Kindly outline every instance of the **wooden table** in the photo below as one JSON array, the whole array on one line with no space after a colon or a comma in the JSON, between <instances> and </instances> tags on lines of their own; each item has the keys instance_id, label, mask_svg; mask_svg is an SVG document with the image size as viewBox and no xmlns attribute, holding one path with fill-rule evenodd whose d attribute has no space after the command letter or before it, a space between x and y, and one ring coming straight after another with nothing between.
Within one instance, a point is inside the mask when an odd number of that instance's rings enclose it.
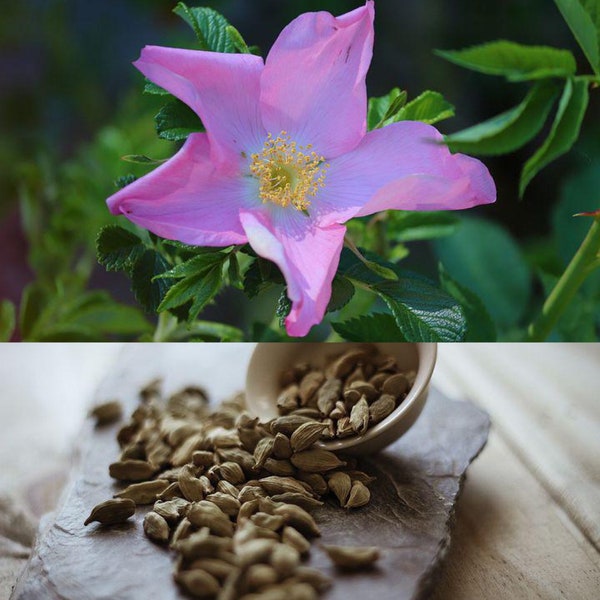
<instances>
[{"instance_id":1,"label":"wooden table","mask_svg":"<svg viewBox=\"0 0 600 600\"><path fill-rule=\"evenodd\" d=\"M561 598L580 600L600 598L600 345L441 345L433 384L449 395L468 397L491 414L494 426L487 448L471 467L459 507L454 539L433 600ZM155 351L152 346L85 345L5 346L0 346L0 374L5 390L0 406L0 452L2 493L18 498L17 504L38 514L55 501L60 479L54 477L68 466L68 452L94 387L121 351L139 353L141 359ZM197 346L174 346L166 352L175 360L177 352L198 352L200 370L211 362L217 352L226 352L229 362L227 377L217 378L227 387L240 386L252 346ZM10 553L0 541L0 598L7 597L23 559ZM40 494L39 477L52 481Z\"/></svg>"}]
</instances>

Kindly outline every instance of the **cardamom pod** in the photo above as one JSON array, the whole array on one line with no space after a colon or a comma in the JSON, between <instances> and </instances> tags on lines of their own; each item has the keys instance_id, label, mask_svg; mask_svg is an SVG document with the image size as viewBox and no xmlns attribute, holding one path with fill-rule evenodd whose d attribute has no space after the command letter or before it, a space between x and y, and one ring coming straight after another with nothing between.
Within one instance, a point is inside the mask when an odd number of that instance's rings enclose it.
<instances>
[{"instance_id":1,"label":"cardamom pod","mask_svg":"<svg viewBox=\"0 0 600 600\"><path fill-rule=\"evenodd\" d=\"M351 424L349 417L343 417L337 421L337 426L336 435L338 438L342 438L350 436L356 434Z\"/></svg>"},{"instance_id":2,"label":"cardamom pod","mask_svg":"<svg viewBox=\"0 0 600 600\"><path fill-rule=\"evenodd\" d=\"M153 507L153 510L167 521L173 523L183 516L183 515L190 503L182 498L176 498L166 501L156 501Z\"/></svg>"},{"instance_id":3,"label":"cardamom pod","mask_svg":"<svg viewBox=\"0 0 600 600\"><path fill-rule=\"evenodd\" d=\"M281 538L282 542L294 548L299 554L303 556L309 553L310 549L310 542L297 530L289 525L284 527Z\"/></svg>"},{"instance_id":4,"label":"cardamom pod","mask_svg":"<svg viewBox=\"0 0 600 600\"><path fill-rule=\"evenodd\" d=\"M330 475L327 482L329 489L336 497L342 507L346 505L352 488L352 480L346 473L338 471Z\"/></svg>"},{"instance_id":5,"label":"cardamom pod","mask_svg":"<svg viewBox=\"0 0 600 600\"><path fill-rule=\"evenodd\" d=\"M268 514L264 512L258 512L251 516L251 521L259 527L263 527L270 530L275 531L279 530L283 526L285 521L284 517L277 515Z\"/></svg>"},{"instance_id":6,"label":"cardamom pod","mask_svg":"<svg viewBox=\"0 0 600 600\"><path fill-rule=\"evenodd\" d=\"M259 482L260 486L270 495L280 494L288 492L304 493L310 495L309 486L298 480L289 477L271 476L260 478Z\"/></svg>"},{"instance_id":7,"label":"cardamom pod","mask_svg":"<svg viewBox=\"0 0 600 600\"><path fill-rule=\"evenodd\" d=\"M286 414L298 408L299 404L299 388L297 384L292 384L284 389L277 398L277 406L281 414Z\"/></svg>"},{"instance_id":8,"label":"cardamom pod","mask_svg":"<svg viewBox=\"0 0 600 600\"><path fill-rule=\"evenodd\" d=\"M307 406L313 398L325 380L324 374L320 371L311 371L304 376L301 381L299 387L300 404L303 406Z\"/></svg>"},{"instance_id":9,"label":"cardamom pod","mask_svg":"<svg viewBox=\"0 0 600 600\"><path fill-rule=\"evenodd\" d=\"M252 590L256 590L277 582L279 578L279 575L274 567L263 564L255 564L249 566L245 574L244 580L247 587Z\"/></svg>"},{"instance_id":10,"label":"cardamom pod","mask_svg":"<svg viewBox=\"0 0 600 600\"><path fill-rule=\"evenodd\" d=\"M352 485L348 499L344 507L347 508L356 508L361 507L367 504L370 500L370 491L364 484L359 481L355 481Z\"/></svg>"},{"instance_id":11,"label":"cardamom pod","mask_svg":"<svg viewBox=\"0 0 600 600\"><path fill-rule=\"evenodd\" d=\"M114 479L125 481L145 481L151 478L158 470L158 468L148 462L141 460L126 460L109 464L109 475Z\"/></svg>"},{"instance_id":12,"label":"cardamom pod","mask_svg":"<svg viewBox=\"0 0 600 600\"><path fill-rule=\"evenodd\" d=\"M369 422L373 424L379 423L393 412L396 407L396 402L394 396L387 394L382 394L379 399L372 403L369 407Z\"/></svg>"},{"instance_id":13,"label":"cardamom pod","mask_svg":"<svg viewBox=\"0 0 600 600\"><path fill-rule=\"evenodd\" d=\"M365 381L356 381L349 386L349 390L350 389L358 391L361 395L365 397L368 402L374 401L379 395L379 393L373 385Z\"/></svg>"},{"instance_id":14,"label":"cardamom pod","mask_svg":"<svg viewBox=\"0 0 600 600\"><path fill-rule=\"evenodd\" d=\"M271 458L265 460L264 469L273 475L281 476L286 477L293 477L295 473L295 469L289 460L279 460Z\"/></svg>"},{"instance_id":15,"label":"cardamom pod","mask_svg":"<svg viewBox=\"0 0 600 600\"><path fill-rule=\"evenodd\" d=\"M368 427L369 421L369 406L366 399L363 397L352 409L350 415L350 424L353 430L356 434L361 435L365 433Z\"/></svg>"},{"instance_id":16,"label":"cardamom pod","mask_svg":"<svg viewBox=\"0 0 600 600\"><path fill-rule=\"evenodd\" d=\"M157 543L166 543L169 538L169 526L166 520L159 514L153 511L149 511L144 517L143 526L144 531L148 538Z\"/></svg>"},{"instance_id":17,"label":"cardamom pod","mask_svg":"<svg viewBox=\"0 0 600 600\"><path fill-rule=\"evenodd\" d=\"M228 494L220 492L217 492L206 496L206 500L213 503L217 506L227 515L233 517L237 516L241 506L240 502L235 498Z\"/></svg>"},{"instance_id":18,"label":"cardamom pod","mask_svg":"<svg viewBox=\"0 0 600 600\"><path fill-rule=\"evenodd\" d=\"M90 514L84 523L85 526L95 521L105 525L110 525L122 523L135 514L136 506L135 501L125 498L123 499L113 499L102 502L93 508Z\"/></svg>"},{"instance_id":19,"label":"cardamom pod","mask_svg":"<svg viewBox=\"0 0 600 600\"><path fill-rule=\"evenodd\" d=\"M367 356L364 350L357 349L355 350L351 350L343 354L330 364L327 369L327 373L332 376L338 378L343 378L349 375L359 361L364 360Z\"/></svg>"},{"instance_id":20,"label":"cardamom pod","mask_svg":"<svg viewBox=\"0 0 600 600\"><path fill-rule=\"evenodd\" d=\"M183 589L187 593L197 598L208 598L216 595L221 590L219 582L214 576L201 569L195 569L188 571L180 571L175 576L175 580Z\"/></svg>"},{"instance_id":21,"label":"cardamom pod","mask_svg":"<svg viewBox=\"0 0 600 600\"><path fill-rule=\"evenodd\" d=\"M201 467L199 466L207 467L212 466L215 462L215 456L213 452L205 450L199 450L192 453L192 461L196 467Z\"/></svg>"},{"instance_id":22,"label":"cardamom pod","mask_svg":"<svg viewBox=\"0 0 600 600\"><path fill-rule=\"evenodd\" d=\"M289 459L292 454L292 449L290 439L281 433L277 433L274 439L272 451L273 456L278 459Z\"/></svg>"},{"instance_id":23,"label":"cardamom pod","mask_svg":"<svg viewBox=\"0 0 600 600\"><path fill-rule=\"evenodd\" d=\"M329 415L333 409L342 392L342 383L340 379L334 378L329 378L320 387L317 394L317 407L322 415L325 416Z\"/></svg>"},{"instance_id":24,"label":"cardamom pod","mask_svg":"<svg viewBox=\"0 0 600 600\"><path fill-rule=\"evenodd\" d=\"M290 525L296 529L304 535L313 537L321 535L320 530L313 518L309 513L297 505L289 504L285 504L275 508L275 514L280 515L284 517L287 525Z\"/></svg>"},{"instance_id":25,"label":"cardamom pod","mask_svg":"<svg viewBox=\"0 0 600 600\"><path fill-rule=\"evenodd\" d=\"M263 437L257 444L254 451L254 462L255 460L254 469L258 470L264 466L265 462L272 454L275 441L273 437Z\"/></svg>"},{"instance_id":26,"label":"cardamom pod","mask_svg":"<svg viewBox=\"0 0 600 600\"><path fill-rule=\"evenodd\" d=\"M240 465L234 462L225 462L218 466L218 472L221 478L226 481L234 485L239 484L245 482L246 478Z\"/></svg>"},{"instance_id":27,"label":"cardamom pod","mask_svg":"<svg viewBox=\"0 0 600 600\"><path fill-rule=\"evenodd\" d=\"M398 373L390 376L385 381L382 387L382 393L386 394L390 394L396 398L402 397L407 391L409 387L409 383L406 377L402 373Z\"/></svg>"},{"instance_id":28,"label":"cardamom pod","mask_svg":"<svg viewBox=\"0 0 600 600\"><path fill-rule=\"evenodd\" d=\"M328 490L328 486L326 481L322 475L317 473L308 473L304 471L299 471L296 475L297 479L309 485L311 489L317 496L321 496L326 494Z\"/></svg>"},{"instance_id":29,"label":"cardamom pod","mask_svg":"<svg viewBox=\"0 0 600 600\"><path fill-rule=\"evenodd\" d=\"M275 419L271 422L270 429L272 434L281 433L287 436L291 436L295 430L303 424L309 422L313 422L313 419L306 417L291 414L279 417Z\"/></svg>"},{"instance_id":30,"label":"cardamom pod","mask_svg":"<svg viewBox=\"0 0 600 600\"><path fill-rule=\"evenodd\" d=\"M333 585L333 580L328 576L317 569L305 566L299 566L294 573L294 579L302 583L309 584L314 590L320 594L324 593Z\"/></svg>"},{"instance_id":31,"label":"cardamom pod","mask_svg":"<svg viewBox=\"0 0 600 600\"><path fill-rule=\"evenodd\" d=\"M307 449L320 439L325 428L323 423L314 421L305 423L299 426L290 437L290 441L293 452L296 453Z\"/></svg>"},{"instance_id":32,"label":"cardamom pod","mask_svg":"<svg viewBox=\"0 0 600 600\"><path fill-rule=\"evenodd\" d=\"M109 401L97 405L92 409L90 414L96 421L96 426L99 427L111 424L119 421L122 417L123 410L121 402L117 400Z\"/></svg>"},{"instance_id":33,"label":"cardamom pod","mask_svg":"<svg viewBox=\"0 0 600 600\"><path fill-rule=\"evenodd\" d=\"M212 533L218 536L230 537L234 534L233 524L225 513L216 505L207 501L201 501L193 503L188 509L187 514L188 520L195 526L199 528L204 527L208 527Z\"/></svg>"},{"instance_id":34,"label":"cardamom pod","mask_svg":"<svg viewBox=\"0 0 600 600\"><path fill-rule=\"evenodd\" d=\"M290 545L279 543L272 550L270 558L270 563L280 578L284 579L292 575L300 563L300 553Z\"/></svg>"},{"instance_id":35,"label":"cardamom pod","mask_svg":"<svg viewBox=\"0 0 600 600\"><path fill-rule=\"evenodd\" d=\"M114 495L117 498L128 498L134 501L136 505L153 504L156 500L158 495L166 489L169 485L168 481L160 480L143 482L131 484L123 490Z\"/></svg>"},{"instance_id":36,"label":"cardamom pod","mask_svg":"<svg viewBox=\"0 0 600 600\"><path fill-rule=\"evenodd\" d=\"M201 569L205 571L214 577L221 581L227 578L236 567L224 560L219 558L206 557L204 558L197 559L189 565L190 570Z\"/></svg>"},{"instance_id":37,"label":"cardamom pod","mask_svg":"<svg viewBox=\"0 0 600 600\"><path fill-rule=\"evenodd\" d=\"M315 473L321 473L346 465L332 452L321 449L311 449L293 454L290 460L294 466L303 471Z\"/></svg>"},{"instance_id":38,"label":"cardamom pod","mask_svg":"<svg viewBox=\"0 0 600 600\"><path fill-rule=\"evenodd\" d=\"M380 558L380 550L376 547L363 547L343 546L323 545L322 547L336 567L349 570L358 570L370 568Z\"/></svg>"},{"instance_id":39,"label":"cardamom pod","mask_svg":"<svg viewBox=\"0 0 600 600\"><path fill-rule=\"evenodd\" d=\"M195 468L191 465L187 464L181 470L178 479L178 483L182 493L186 500L193 502L198 501L203 499L205 495L205 487L201 481L195 476Z\"/></svg>"}]
</instances>

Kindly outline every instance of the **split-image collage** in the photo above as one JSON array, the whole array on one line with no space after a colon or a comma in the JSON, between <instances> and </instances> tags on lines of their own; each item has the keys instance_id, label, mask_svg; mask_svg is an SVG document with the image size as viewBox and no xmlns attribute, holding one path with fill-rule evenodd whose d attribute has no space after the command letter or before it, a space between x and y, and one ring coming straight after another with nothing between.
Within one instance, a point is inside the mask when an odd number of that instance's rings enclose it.
<instances>
[{"instance_id":1,"label":"split-image collage","mask_svg":"<svg viewBox=\"0 0 600 600\"><path fill-rule=\"evenodd\" d=\"M166 1L27 0L3 8L0 23L0 382L0 600L343 600L373 596L381 600L597 600L600 588L600 36L599 0L510 0L492 5L469 0Z\"/></svg>"}]
</instances>

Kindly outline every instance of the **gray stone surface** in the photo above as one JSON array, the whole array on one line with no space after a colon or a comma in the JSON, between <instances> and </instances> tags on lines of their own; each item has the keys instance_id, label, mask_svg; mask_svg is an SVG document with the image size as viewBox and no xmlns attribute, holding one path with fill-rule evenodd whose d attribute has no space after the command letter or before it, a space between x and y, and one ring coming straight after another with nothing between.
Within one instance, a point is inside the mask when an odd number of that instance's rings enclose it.
<instances>
[{"instance_id":1,"label":"gray stone surface","mask_svg":"<svg viewBox=\"0 0 600 600\"><path fill-rule=\"evenodd\" d=\"M467 467L485 445L489 427L488 416L470 403L450 400L433 389L424 411L414 427L400 440L384 452L370 459L369 469L376 472L379 481L373 486L371 504L363 509L347 512L328 504L314 514L322 529L324 544L377 545L385 549L376 570L360 574L335 574L316 544L309 563L335 576L336 584L325 597L329 600L362 597L401 600L424 598L435 581L435 572L448 547L456 502ZM83 521L95 504L110 497L118 488L108 476L107 467L118 454L114 426L98 430L88 421L83 430L78 463L56 512L42 523L32 556L13 593L11 600L146 600L150 598L174 600L182 597L172 580L172 555L166 550L150 543L142 534L143 511L139 510L129 524L105 530L95 524L84 528ZM131 409L135 404L136 390L147 376L159 374L169 366L158 359L141 365L132 361L122 363L122 369L105 382L99 397L119 396ZM180 378L189 384L191 377Z\"/></svg>"}]
</instances>

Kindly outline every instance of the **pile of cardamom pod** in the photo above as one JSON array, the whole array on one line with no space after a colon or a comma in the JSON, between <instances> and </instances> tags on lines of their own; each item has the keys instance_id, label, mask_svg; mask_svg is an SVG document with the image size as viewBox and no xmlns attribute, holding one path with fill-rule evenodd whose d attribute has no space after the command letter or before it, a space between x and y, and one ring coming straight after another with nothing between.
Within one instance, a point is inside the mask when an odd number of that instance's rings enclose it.
<instances>
[{"instance_id":1,"label":"pile of cardamom pod","mask_svg":"<svg viewBox=\"0 0 600 600\"><path fill-rule=\"evenodd\" d=\"M306 362L300 363L283 373L280 381L282 389L277 401L279 413L319 422L324 426L322 437L323 441L364 434L368 428L380 422L392 413L404 399L412 386L416 375L415 371L401 372L394 357L381 354L375 346L365 346L332 358L323 368L315 367Z\"/></svg>"},{"instance_id":2,"label":"pile of cardamom pod","mask_svg":"<svg viewBox=\"0 0 600 600\"><path fill-rule=\"evenodd\" d=\"M187 594L200 598L263 600L309 600L317 597L331 585L331 579L319 571L301 564L311 550L310 540L320 535L319 527L310 513L327 496L346 510L365 506L370 500L369 484L375 479L357 468L356 458L343 458L313 446L324 430L324 424L296 415L285 415L264 424L247 413L243 395L238 395L212 410L203 389L189 387L165 399L162 395L159 382L154 382L140 392L140 402L128 423L120 428L117 437L122 451L119 460L109 466L110 476L128 484L111 499L96 506L84 524L96 521L106 526L123 522L134 514L138 506L152 505L143 522L144 532L152 541L169 547L176 554L174 579ZM337 568L355 570L371 566L379 558L379 549L372 547L323 546ZM119 403L110 402L95 408L93 413L100 427L120 417Z\"/></svg>"}]
</instances>

